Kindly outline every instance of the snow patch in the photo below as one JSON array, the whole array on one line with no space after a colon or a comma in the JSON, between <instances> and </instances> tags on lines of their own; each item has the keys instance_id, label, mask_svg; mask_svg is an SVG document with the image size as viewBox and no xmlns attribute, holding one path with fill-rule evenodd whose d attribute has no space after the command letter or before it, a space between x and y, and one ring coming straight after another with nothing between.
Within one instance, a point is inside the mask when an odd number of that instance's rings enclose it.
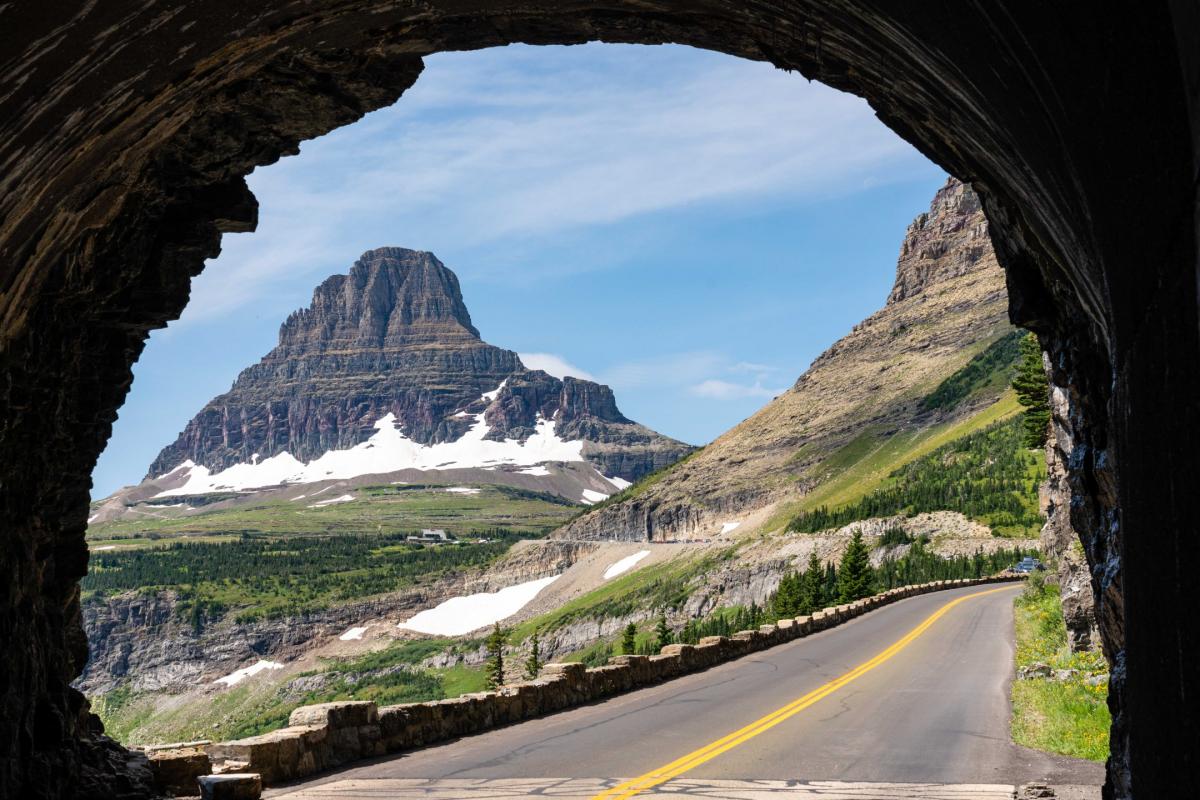
<instances>
[{"instance_id":1,"label":"snow patch","mask_svg":"<svg viewBox=\"0 0 1200 800\"><path fill-rule=\"evenodd\" d=\"M90 524L97 519L100 515L99 513L96 514L88 517L87 522L87 524Z\"/></svg>"},{"instance_id":2,"label":"snow patch","mask_svg":"<svg viewBox=\"0 0 1200 800\"><path fill-rule=\"evenodd\" d=\"M105 546L93 547L89 549L94 552L115 550L117 545L107 545Z\"/></svg>"},{"instance_id":3,"label":"snow patch","mask_svg":"<svg viewBox=\"0 0 1200 800\"><path fill-rule=\"evenodd\" d=\"M495 401L500 393L507 384L507 379L506 377L496 389L482 394L481 398L489 403L489 404Z\"/></svg>"},{"instance_id":4,"label":"snow patch","mask_svg":"<svg viewBox=\"0 0 1200 800\"><path fill-rule=\"evenodd\" d=\"M187 469L184 485L158 493L157 497L244 489L292 483L306 483L329 479L340 480L368 474L382 474L406 469L473 468L488 464L531 466L554 461L583 462L583 440L567 441L555 434L554 421L538 416L534 433L524 442L514 440L494 441L486 438L491 428L484 419L485 413L476 414L474 423L458 440L423 446L408 438L398 426L395 415L390 412L375 422L375 432L368 440L348 449L328 451L311 462L303 463L287 452L252 463L238 464L216 473L187 460L168 475ZM483 394L485 400L493 401L503 387L503 383L495 391Z\"/></svg>"},{"instance_id":5,"label":"snow patch","mask_svg":"<svg viewBox=\"0 0 1200 800\"><path fill-rule=\"evenodd\" d=\"M433 635L457 636L491 625L515 614L536 597L538 593L561 576L552 576L508 587L493 593L480 593L452 598L431 609L423 610L397 627Z\"/></svg>"},{"instance_id":6,"label":"snow patch","mask_svg":"<svg viewBox=\"0 0 1200 800\"><path fill-rule=\"evenodd\" d=\"M340 641L361 640L367 630L367 626L363 626L359 627L352 627L342 634L339 638Z\"/></svg>"},{"instance_id":7,"label":"snow patch","mask_svg":"<svg viewBox=\"0 0 1200 800\"><path fill-rule=\"evenodd\" d=\"M582 490L582 501L586 504L590 505L603 500L607 499L610 495L587 489Z\"/></svg>"},{"instance_id":8,"label":"snow patch","mask_svg":"<svg viewBox=\"0 0 1200 800\"><path fill-rule=\"evenodd\" d=\"M291 498L290 497L290 501L294 501L302 499L303 499L308 496L304 494L302 494L295 497Z\"/></svg>"},{"instance_id":9,"label":"snow patch","mask_svg":"<svg viewBox=\"0 0 1200 800\"><path fill-rule=\"evenodd\" d=\"M277 670L283 668L283 664L266 660L259 660L255 664L235 671L224 677L218 679L213 683L221 683L231 686L235 685L247 678L267 670Z\"/></svg>"},{"instance_id":10,"label":"snow patch","mask_svg":"<svg viewBox=\"0 0 1200 800\"><path fill-rule=\"evenodd\" d=\"M724 534L733 531L741 525L741 521L730 521L723 524L719 533Z\"/></svg>"},{"instance_id":11,"label":"snow patch","mask_svg":"<svg viewBox=\"0 0 1200 800\"><path fill-rule=\"evenodd\" d=\"M602 477L611 484L619 491L623 490L631 486L633 483L618 476L611 477L603 476Z\"/></svg>"},{"instance_id":12,"label":"snow patch","mask_svg":"<svg viewBox=\"0 0 1200 800\"><path fill-rule=\"evenodd\" d=\"M307 506L309 508L320 508L334 504L352 501L356 499L353 495L347 494L338 497L324 500Z\"/></svg>"},{"instance_id":13,"label":"snow patch","mask_svg":"<svg viewBox=\"0 0 1200 800\"><path fill-rule=\"evenodd\" d=\"M641 550L614 563L607 568L603 574L605 580L611 579L630 570L638 563L650 554L650 550Z\"/></svg>"},{"instance_id":14,"label":"snow patch","mask_svg":"<svg viewBox=\"0 0 1200 800\"><path fill-rule=\"evenodd\" d=\"M182 470L190 470L197 466L192 460L188 459L179 465L166 473L165 473L153 479L156 481L161 481L173 475Z\"/></svg>"},{"instance_id":15,"label":"snow patch","mask_svg":"<svg viewBox=\"0 0 1200 800\"><path fill-rule=\"evenodd\" d=\"M552 473L543 465L538 465L536 466L520 470L519 469L519 474L523 474L535 476L548 476Z\"/></svg>"},{"instance_id":16,"label":"snow patch","mask_svg":"<svg viewBox=\"0 0 1200 800\"><path fill-rule=\"evenodd\" d=\"M444 490L446 492L453 493L474 495L479 494L481 490L479 488L458 486L459 487L449 487Z\"/></svg>"}]
</instances>

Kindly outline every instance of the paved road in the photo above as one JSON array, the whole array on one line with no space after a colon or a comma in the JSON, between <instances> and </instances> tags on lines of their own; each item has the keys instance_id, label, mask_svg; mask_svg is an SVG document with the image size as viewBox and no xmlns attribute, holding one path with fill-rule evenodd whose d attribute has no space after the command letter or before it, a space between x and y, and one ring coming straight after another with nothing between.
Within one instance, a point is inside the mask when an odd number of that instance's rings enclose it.
<instances>
[{"instance_id":1,"label":"paved road","mask_svg":"<svg viewBox=\"0 0 1200 800\"><path fill-rule=\"evenodd\" d=\"M1011 785L1034 782L1099 785L1104 777L1101 766L1020 748L1009 741L1008 683L1012 673L1012 587L962 601L883 663L788 718L638 796L847 798L968 797L980 800L1011 796ZM872 612L836 628L699 673L582 708L347 769L295 787L273 790L269 796L296 800L420 797L428 798L591 797L626 780L660 768L766 716L874 658L948 602L981 590L968 588L914 597Z\"/></svg>"}]
</instances>

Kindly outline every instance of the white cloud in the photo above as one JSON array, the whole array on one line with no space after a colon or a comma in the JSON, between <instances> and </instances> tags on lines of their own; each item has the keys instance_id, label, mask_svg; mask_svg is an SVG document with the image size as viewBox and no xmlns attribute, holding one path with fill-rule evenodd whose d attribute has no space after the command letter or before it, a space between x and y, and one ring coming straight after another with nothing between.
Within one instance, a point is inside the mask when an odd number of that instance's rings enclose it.
<instances>
[{"instance_id":1,"label":"white cloud","mask_svg":"<svg viewBox=\"0 0 1200 800\"><path fill-rule=\"evenodd\" d=\"M477 248L479 264L451 264L452 268L510 273L514 264L490 265L508 254L584 228L611 225L637 216L702 204L745 203L859 191L867 185L906 178L925 168L923 158L876 120L864 101L762 64L685 48L588 45L568 48L513 47L429 57L424 75L398 104L304 146L301 155L253 173L249 183L261 202L261 225L256 234L225 238L225 252L198 281L186 321L210 317L278 296L281 286L299 283L307 288L374 246L395 245L442 252ZM583 256L578 263L563 263L560 272L591 268Z\"/></svg>"},{"instance_id":2,"label":"white cloud","mask_svg":"<svg viewBox=\"0 0 1200 800\"><path fill-rule=\"evenodd\" d=\"M657 357L623 362L605 370L602 375L603 382L618 390L652 386L661 388L688 385L723 368L729 359L721 354L707 351L699 351L669 354Z\"/></svg>"},{"instance_id":3,"label":"white cloud","mask_svg":"<svg viewBox=\"0 0 1200 800\"><path fill-rule=\"evenodd\" d=\"M786 387L776 388L765 384L773 373L781 371L776 366L735 361L723 354L710 351L678 353L621 363L604 371L601 378L618 390L625 390L652 387L684 391L693 396L724 401L743 399L771 399L786 391ZM715 375L743 375L749 372L756 373L753 384L727 380Z\"/></svg>"},{"instance_id":4,"label":"white cloud","mask_svg":"<svg viewBox=\"0 0 1200 800\"><path fill-rule=\"evenodd\" d=\"M739 384L719 379L707 379L689 388L692 393L701 397L722 400L753 398L771 399L783 393L787 388L770 388L763 386L761 382L757 381L752 385Z\"/></svg>"},{"instance_id":5,"label":"white cloud","mask_svg":"<svg viewBox=\"0 0 1200 800\"><path fill-rule=\"evenodd\" d=\"M519 358L528 369L535 370L542 370L559 379L569 375L578 378L591 381L596 381L595 377L590 373L570 363L558 355L547 353L519 353Z\"/></svg>"},{"instance_id":6,"label":"white cloud","mask_svg":"<svg viewBox=\"0 0 1200 800\"><path fill-rule=\"evenodd\" d=\"M759 363L742 361L737 363L730 367L730 372L743 373L770 373L778 371L779 367Z\"/></svg>"}]
</instances>

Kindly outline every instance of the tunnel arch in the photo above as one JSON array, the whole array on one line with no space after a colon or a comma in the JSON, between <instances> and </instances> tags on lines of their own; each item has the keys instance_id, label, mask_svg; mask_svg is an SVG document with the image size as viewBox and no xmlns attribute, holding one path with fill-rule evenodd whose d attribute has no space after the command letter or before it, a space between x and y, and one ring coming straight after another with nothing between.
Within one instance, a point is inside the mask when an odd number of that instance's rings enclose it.
<instances>
[{"instance_id":1,"label":"tunnel arch","mask_svg":"<svg viewBox=\"0 0 1200 800\"><path fill-rule=\"evenodd\" d=\"M0 405L0 525L3 529L0 682L0 792L15 797L146 796L146 776L121 748L99 739L82 697L68 686L86 659L77 585L88 564L84 536L91 471L131 382L131 368L151 330L178 316L187 300L190 280L219 249L221 233L254 229L257 207L243 176L312 138L397 100L418 76L425 54L510 44L678 43L762 61L866 98L883 122L949 172L972 183L985 205L999 259L1007 272L1013 322L1035 329L1049 354L1068 448L1073 518L1092 566L1100 630L1112 669L1113 740L1106 792L1110 797L1172 797L1199 769L1197 705L1197 602L1187 589L1199 564L1193 523L1200 392L1200 333L1196 293L1200 227L1200 12L1186 3L1116 5L1089 13L1017 3L910 3L894 9L852 0L779 2L644 0L534 0L513 8L472 0L231 3L226 0L163 0L136 10L115 4L1 7L0 92Z\"/></svg>"}]
</instances>

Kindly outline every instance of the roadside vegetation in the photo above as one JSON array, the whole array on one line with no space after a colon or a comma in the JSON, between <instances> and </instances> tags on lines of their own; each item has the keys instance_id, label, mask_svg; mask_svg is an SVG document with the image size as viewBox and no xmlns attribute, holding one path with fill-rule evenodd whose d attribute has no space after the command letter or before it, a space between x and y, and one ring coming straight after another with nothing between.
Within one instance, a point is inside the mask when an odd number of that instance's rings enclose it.
<instances>
[{"instance_id":1,"label":"roadside vegetation","mask_svg":"<svg viewBox=\"0 0 1200 800\"><path fill-rule=\"evenodd\" d=\"M886 556L878 567L871 567L868 558L869 551L857 529L839 565L821 564L813 554L805 568L782 576L779 587L766 604L768 612L764 621L810 614L827 606L851 602L888 589L933 581L983 577L1003 571L1027 555L1036 555L1038 551L1019 548L1004 549L988 554L978 551L972 556L941 557L927 550L923 539L912 540L900 529L894 529L884 536L894 541L906 539L912 544L902 556Z\"/></svg>"},{"instance_id":2,"label":"roadside vegetation","mask_svg":"<svg viewBox=\"0 0 1200 800\"><path fill-rule=\"evenodd\" d=\"M1031 576L1024 593L1015 602L1016 658L1017 678L1012 685L1012 734L1015 742L1026 747L1102 762L1109 756L1109 730L1111 719L1107 704L1108 665L1100 652L1073 653L1068 646L1058 587L1044 581L1040 573Z\"/></svg>"},{"instance_id":3,"label":"roadside vegetation","mask_svg":"<svg viewBox=\"0 0 1200 800\"><path fill-rule=\"evenodd\" d=\"M885 557L879 567L872 567L869 558L870 549L857 530L840 563L823 564L812 554L805 568L784 575L776 592L762 605L719 607L702 618L690 619L680 628L669 627L666 614L681 609L687 597L686 585L657 595L662 599L678 597L679 602L641 605L640 609L658 609L657 617L627 624L619 636L604 637L565 657L592 666L603 666L614 654L656 655L664 645L678 642L692 644L707 636L727 636L784 618L810 614L826 607L856 600L887 589L930 581L982 577L1000 572L1037 551L1019 548L1003 549L987 555L981 551L971 556L941 557L926 549L926 541L909 537L902 529L895 529L884 536L891 545L909 545L903 555ZM632 593L645 598L654 596L644 590L689 580L697 566L695 561L685 567L679 566L642 580L638 590L621 592L623 601ZM604 609L615 607L585 596L574 601L577 605L566 619L623 617L636 613L638 606L620 604L621 614L604 615ZM554 612L523 624L517 631L533 625L548 626L564 623L564 618Z\"/></svg>"},{"instance_id":4,"label":"roadside vegetation","mask_svg":"<svg viewBox=\"0 0 1200 800\"><path fill-rule=\"evenodd\" d=\"M693 581L700 576L713 571L722 563L735 557L737 547L717 551L709 551L697 558L681 558L643 567L610 580L598 588L572 599L555 610L524 621L513 628L509 641L524 642L535 630L544 634L578 621L619 618L633 615L648 609L678 609L684 605L694 590Z\"/></svg>"},{"instance_id":5,"label":"roadside vegetation","mask_svg":"<svg viewBox=\"0 0 1200 800\"><path fill-rule=\"evenodd\" d=\"M479 650L480 640L420 639L397 641L383 649L352 658L327 659L319 669L299 674L285 686L253 681L224 690L210 697L201 707L194 704L160 706L154 693L137 693L126 686L89 699L110 736L128 744L201 739L232 739L261 734L285 726L292 711L299 706L338 700L370 700L383 705L446 699L486 689L485 668L459 664L442 668L424 668L420 663L434 654L445 653L452 657Z\"/></svg>"}]
</instances>

